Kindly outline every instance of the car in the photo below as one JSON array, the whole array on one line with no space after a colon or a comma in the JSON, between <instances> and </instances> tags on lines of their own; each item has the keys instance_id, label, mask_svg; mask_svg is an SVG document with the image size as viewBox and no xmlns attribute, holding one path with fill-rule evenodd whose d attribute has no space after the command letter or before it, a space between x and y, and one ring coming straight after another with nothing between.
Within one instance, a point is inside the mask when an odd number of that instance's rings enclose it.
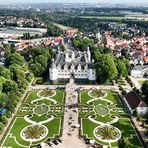
<instances>
[{"instance_id":1,"label":"car","mask_svg":"<svg viewBox=\"0 0 148 148\"><path fill-rule=\"evenodd\" d=\"M57 142L58 140L61 144L62 142L62 140L61 139L57 139Z\"/></svg>"},{"instance_id":2,"label":"car","mask_svg":"<svg viewBox=\"0 0 148 148\"><path fill-rule=\"evenodd\" d=\"M53 144L49 142L47 143L51 148Z\"/></svg>"},{"instance_id":3,"label":"car","mask_svg":"<svg viewBox=\"0 0 148 148\"><path fill-rule=\"evenodd\" d=\"M51 141L56 145L58 145L58 142L55 140Z\"/></svg>"}]
</instances>

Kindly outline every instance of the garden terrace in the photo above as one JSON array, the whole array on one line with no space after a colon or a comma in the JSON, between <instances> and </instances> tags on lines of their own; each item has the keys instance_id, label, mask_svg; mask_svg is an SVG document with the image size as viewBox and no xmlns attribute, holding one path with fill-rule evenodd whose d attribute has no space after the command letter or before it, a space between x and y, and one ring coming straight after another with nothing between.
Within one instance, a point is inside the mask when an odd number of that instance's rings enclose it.
<instances>
[{"instance_id":1,"label":"garden terrace","mask_svg":"<svg viewBox=\"0 0 148 148\"><path fill-rule=\"evenodd\" d=\"M85 137L89 139L95 140L95 142L101 145L107 145L112 147L116 147L119 146L119 142L121 138L125 138L129 140L131 148L139 148L143 147L136 132L130 120L130 118L123 105L119 98L117 93L109 90L83 90L79 95L79 117L81 126L80 135Z\"/></svg>"},{"instance_id":2,"label":"garden terrace","mask_svg":"<svg viewBox=\"0 0 148 148\"><path fill-rule=\"evenodd\" d=\"M27 148L33 145L36 145L41 143L45 141L50 138L50 139L54 139L56 135L57 136L61 136L61 130L64 113L64 99L65 95L63 91L59 90L49 90L45 89L47 90L34 90L28 93L27 97L26 97L24 102L21 105L16 115L16 117L2 144L2 147L9 147L9 146L13 148L22 148L26 147Z\"/></svg>"}]
</instances>

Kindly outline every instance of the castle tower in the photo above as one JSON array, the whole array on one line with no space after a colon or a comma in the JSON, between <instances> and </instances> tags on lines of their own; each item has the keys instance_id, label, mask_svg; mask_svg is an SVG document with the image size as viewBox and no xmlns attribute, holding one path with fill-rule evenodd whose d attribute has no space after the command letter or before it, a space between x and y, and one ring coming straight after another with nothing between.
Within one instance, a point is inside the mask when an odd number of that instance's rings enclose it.
<instances>
[{"instance_id":1,"label":"castle tower","mask_svg":"<svg viewBox=\"0 0 148 148\"><path fill-rule=\"evenodd\" d=\"M75 59L75 53L76 52L72 51L72 56L71 57L73 62Z\"/></svg>"},{"instance_id":2,"label":"castle tower","mask_svg":"<svg viewBox=\"0 0 148 148\"><path fill-rule=\"evenodd\" d=\"M89 64L91 61L91 54L88 46L87 51L87 55Z\"/></svg>"},{"instance_id":3,"label":"castle tower","mask_svg":"<svg viewBox=\"0 0 148 148\"><path fill-rule=\"evenodd\" d=\"M49 79L52 81L56 81L58 78L58 71L56 65L54 61L54 59L52 59L52 63L50 68L49 69Z\"/></svg>"},{"instance_id":4,"label":"castle tower","mask_svg":"<svg viewBox=\"0 0 148 148\"><path fill-rule=\"evenodd\" d=\"M88 75L87 73L88 77L88 80L91 81L95 81L96 79L96 74L95 69L91 68L88 69Z\"/></svg>"},{"instance_id":5,"label":"castle tower","mask_svg":"<svg viewBox=\"0 0 148 148\"><path fill-rule=\"evenodd\" d=\"M94 64L94 59L92 59L92 61L89 65L88 70L88 74L87 72L88 76L88 80L91 81L95 81L96 79L96 72Z\"/></svg>"},{"instance_id":6,"label":"castle tower","mask_svg":"<svg viewBox=\"0 0 148 148\"><path fill-rule=\"evenodd\" d=\"M101 40L102 37L99 31L98 32L97 34L96 32L96 38L99 40Z\"/></svg>"},{"instance_id":7,"label":"castle tower","mask_svg":"<svg viewBox=\"0 0 148 148\"><path fill-rule=\"evenodd\" d=\"M67 51L65 54L65 62L70 62L71 61L69 55L69 53Z\"/></svg>"}]
</instances>

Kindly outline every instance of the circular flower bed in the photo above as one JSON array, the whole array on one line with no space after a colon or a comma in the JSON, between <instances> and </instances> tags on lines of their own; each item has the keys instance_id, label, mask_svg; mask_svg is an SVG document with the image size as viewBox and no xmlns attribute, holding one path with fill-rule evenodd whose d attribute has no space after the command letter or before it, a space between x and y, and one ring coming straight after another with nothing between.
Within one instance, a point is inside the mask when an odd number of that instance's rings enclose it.
<instances>
[{"instance_id":1,"label":"circular flower bed","mask_svg":"<svg viewBox=\"0 0 148 148\"><path fill-rule=\"evenodd\" d=\"M46 137L48 133L48 130L46 126L42 125L41 125L35 124L37 125L30 125L26 127L22 130L20 134L22 139L26 141L28 141L33 142L38 141Z\"/></svg>"},{"instance_id":2,"label":"circular flower bed","mask_svg":"<svg viewBox=\"0 0 148 148\"><path fill-rule=\"evenodd\" d=\"M113 142L117 142L121 137L121 133L119 129L111 125L103 125L96 127L94 130L94 134L97 139L104 142L109 142L109 143Z\"/></svg>"},{"instance_id":3,"label":"circular flower bed","mask_svg":"<svg viewBox=\"0 0 148 148\"><path fill-rule=\"evenodd\" d=\"M109 113L109 109L106 107L100 104L96 106L95 106L94 110L98 115L103 116L104 116Z\"/></svg>"},{"instance_id":4,"label":"circular flower bed","mask_svg":"<svg viewBox=\"0 0 148 148\"><path fill-rule=\"evenodd\" d=\"M37 95L40 97L51 97L55 95L57 93L53 90L49 89L45 89L40 91L39 91Z\"/></svg>"},{"instance_id":5,"label":"circular flower bed","mask_svg":"<svg viewBox=\"0 0 148 148\"><path fill-rule=\"evenodd\" d=\"M39 105L38 106L34 108L34 112L38 115L42 115L47 113L49 109L49 107L47 105L43 104Z\"/></svg>"},{"instance_id":6,"label":"circular flower bed","mask_svg":"<svg viewBox=\"0 0 148 148\"><path fill-rule=\"evenodd\" d=\"M91 90L90 95L93 97L98 97L96 98L103 97L105 95L104 91L103 91L99 89L93 89L95 90Z\"/></svg>"}]
</instances>

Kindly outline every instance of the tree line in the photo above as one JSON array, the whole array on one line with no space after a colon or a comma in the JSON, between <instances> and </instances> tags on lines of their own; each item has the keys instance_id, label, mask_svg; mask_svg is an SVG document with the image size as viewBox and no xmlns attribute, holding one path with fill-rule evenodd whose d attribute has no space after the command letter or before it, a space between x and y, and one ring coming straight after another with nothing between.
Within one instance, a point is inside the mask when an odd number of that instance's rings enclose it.
<instances>
[{"instance_id":1,"label":"tree line","mask_svg":"<svg viewBox=\"0 0 148 148\"><path fill-rule=\"evenodd\" d=\"M4 127L7 123L7 120L12 114L15 110L17 104L20 100L21 97L25 91L28 85L31 81L34 75L37 76L41 75L47 70L48 64L52 56L52 52L51 49L45 48L35 48L30 51L23 51L19 53L14 50L13 46L5 45L5 50L6 48L5 54L5 58L6 58L4 66L0 66L0 106L1 110L4 109L7 111L5 113L0 115L0 132L2 132Z\"/></svg>"}]
</instances>

